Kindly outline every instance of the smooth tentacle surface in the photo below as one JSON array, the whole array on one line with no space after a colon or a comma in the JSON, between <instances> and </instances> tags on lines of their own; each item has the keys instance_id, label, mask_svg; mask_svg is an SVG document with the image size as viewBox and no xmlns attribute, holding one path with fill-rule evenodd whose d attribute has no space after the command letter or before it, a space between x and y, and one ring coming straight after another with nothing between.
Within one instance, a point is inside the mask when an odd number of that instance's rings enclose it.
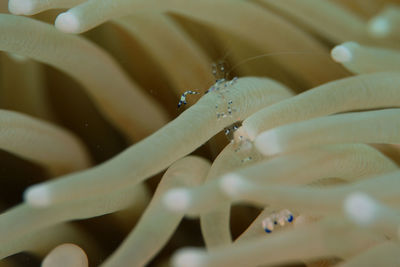
<instances>
[{"instance_id":1,"label":"smooth tentacle surface","mask_svg":"<svg viewBox=\"0 0 400 267\"><path fill-rule=\"evenodd\" d=\"M51 121L55 121L54 113L49 102L49 98L44 87L44 68L37 62L26 58L22 60L17 58L12 54L8 54L1 57L1 65L4 66L4 71L0 74L2 83L1 86L2 88L0 97L1 101L0 105L5 108L17 111L36 117Z\"/></svg>"},{"instance_id":2,"label":"smooth tentacle surface","mask_svg":"<svg viewBox=\"0 0 400 267\"><path fill-rule=\"evenodd\" d=\"M334 42L342 42L350 39L353 40L367 41L366 35L365 22L359 17L355 16L347 10L328 1L309 0L301 1L292 0L286 1L261 0L259 2L276 9L286 14L291 18L296 20L297 23L303 23L308 28L315 31L320 35ZM335 18L341 17L340 22ZM337 26L339 22L341 25Z\"/></svg>"},{"instance_id":3,"label":"smooth tentacle surface","mask_svg":"<svg viewBox=\"0 0 400 267\"><path fill-rule=\"evenodd\" d=\"M112 194L83 201L74 201L59 205L55 205L49 208L41 208L37 209L27 204L21 204L1 214L0 215L0 229L1 251L7 251L9 246L15 242L18 246L13 247L14 253L23 251L25 249L23 240L29 235L33 235L38 238L37 233L47 227L55 225L61 222L73 220L93 217L113 212L127 208L134 203L138 209L145 204L142 201L147 193L143 184L140 184L135 186L126 188L122 191ZM5 257L9 255L2 255Z\"/></svg>"},{"instance_id":4,"label":"smooth tentacle surface","mask_svg":"<svg viewBox=\"0 0 400 267\"><path fill-rule=\"evenodd\" d=\"M349 267L366 266L370 265L371 266L382 265L390 267L394 267L399 265L400 261L398 255L400 247L396 242L387 241L381 243L350 259L346 262L339 265L341 267Z\"/></svg>"},{"instance_id":5,"label":"smooth tentacle surface","mask_svg":"<svg viewBox=\"0 0 400 267\"><path fill-rule=\"evenodd\" d=\"M161 108L151 99L132 83L112 58L103 50L80 37L62 34L51 26L31 19L4 14L0 14L0 34L5 36L8 31L14 33L0 40L0 50L14 53L28 57L53 66L62 70L83 84L98 106L108 118L133 139L140 139L146 136L166 123L167 119ZM153 119L150 120L141 115L144 112ZM109 74L114 79L108 79ZM140 128L133 125L141 125Z\"/></svg>"},{"instance_id":6,"label":"smooth tentacle surface","mask_svg":"<svg viewBox=\"0 0 400 267\"><path fill-rule=\"evenodd\" d=\"M170 209L186 213L192 216L201 215L202 230L208 249L231 243L229 224L229 218L230 200L226 198L224 190L230 190L229 180L243 179L256 182L259 190L265 186L266 190L271 187L266 195L277 201L273 203L269 202L265 203L275 205L286 202L280 198L293 199L295 203L299 200L289 193L285 194L276 189L278 185L313 184L324 179L335 177L340 178L344 181L352 182L361 179L367 179L373 175L390 172L398 169L394 163L372 148L364 145L344 146L330 147L320 150L316 149L300 153L254 163L246 167L239 168L234 172L224 175L220 180L209 179L205 185L192 189L171 190L168 194L170 199L182 194L188 196L183 203L178 204L168 201L164 204ZM238 156L229 146L221 154L214 163L218 165L227 161L235 162L231 159ZM257 197L252 190L246 197ZM286 205L286 207L296 211L296 207ZM332 195L332 200L338 195L335 191ZM299 205L308 208L301 200ZM319 168L309 168L315 164ZM313 189L309 192L322 192ZM210 172L209 176L217 175ZM332 209L325 212L332 213ZM303 195L298 199L304 199ZM216 205L213 203L221 203Z\"/></svg>"},{"instance_id":7,"label":"smooth tentacle surface","mask_svg":"<svg viewBox=\"0 0 400 267\"><path fill-rule=\"evenodd\" d=\"M290 123L347 111L369 109L375 109L387 107L397 107L400 102L398 91L397 89L400 83L399 77L397 73L380 73L356 76L328 83L320 86L276 104L261 110L248 118L243 123L244 129L249 138L253 140L260 133L278 126Z\"/></svg>"},{"instance_id":8,"label":"smooth tentacle surface","mask_svg":"<svg viewBox=\"0 0 400 267\"><path fill-rule=\"evenodd\" d=\"M49 227L47 227L34 233L26 235L25 238L21 238L14 240L12 240L3 245L0 257L3 259L8 256L23 251L34 253L41 256L45 256L49 250L61 243L66 242L73 242L82 246L90 253L99 253L99 248L93 240L82 230L70 223L62 223Z\"/></svg>"},{"instance_id":9,"label":"smooth tentacle surface","mask_svg":"<svg viewBox=\"0 0 400 267\"><path fill-rule=\"evenodd\" d=\"M80 33L88 30L108 20L131 14L136 10L144 9L156 6L158 11L180 14L207 24L215 25L231 32L236 33L248 38L263 50L265 50L265 46L269 45L269 52L274 52L278 50L290 51L286 43L297 43L297 50L311 52L319 54L319 58L320 63L325 62L326 68L332 69L332 72L322 70L315 64L306 57L301 57L281 62L287 67L302 72L302 79L307 81L314 85L324 82L335 77L331 77L340 70L327 60L325 51L318 43L306 38L305 34L267 10L262 11L256 6L244 1L233 1L228 0L210 1L160 1L100 0L90 0L72 8L68 11L59 15L55 23L56 26L63 31L71 33ZM293 40L286 42L280 42L278 37L272 39L265 36L259 36L255 39L253 33L261 29L271 31L273 35L279 36L281 32L285 32L287 37ZM237 23L239 17L247 17L247 20ZM301 64L309 69L299 69L295 67ZM95 7L97 12L91 12ZM209 8L210 3L214 8ZM270 13L266 17L264 13Z\"/></svg>"},{"instance_id":10,"label":"smooth tentacle surface","mask_svg":"<svg viewBox=\"0 0 400 267\"><path fill-rule=\"evenodd\" d=\"M331 52L332 58L336 61L343 64L346 68L354 73L360 74L367 73L381 72L388 71L400 71L400 53L395 50L364 46L354 42L347 42L333 48Z\"/></svg>"},{"instance_id":11,"label":"smooth tentacle surface","mask_svg":"<svg viewBox=\"0 0 400 267\"><path fill-rule=\"evenodd\" d=\"M218 91L208 93L193 106L167 125L141 142L131 147L113 159L90 170L75 174L50 182L29 188L25 194L25 199L30 205L39 206L51 206L74 199L85 199L106 194L112 190L122 190L128 185L133 185L161 171L179 158L191 152L225 127L236 121L240 121L264 106L281 100L291 95L283 85L267 79L253 78L244 78L233 84L223 84L221 90L227 89L226 95L222 97ZM218 119L218 114L227 113L227 102L232 101L236 110L231 116ZM219 108L215 109L217 104Z\"/></svg>"},{"instance_id":12,"label":"smooth tentacle surface","mask_svg":"<svg viewBox=\"0 0 400 267\"><path fill-rule=\"evenodd\" d=\"M356 229L349 227L349 223L345 221L337 219L338 220L328 220L292 229L278 234L270 238L261 237L251 241L239 243L219 249L210 253L197 249L183 249L176 254L173 260L173 266L224 266L228 265L239 266L255 266L263 264L292 263L307 259L315 259L328 256L339 256L341 257L353 255L360 251L380 242L382 242L383 238L373 234L367 233L360 229ZM298 245L307 243L307 247ZM346 232L346 238L341 234Z\"/></svg>"},{"instance_id":13,"label":"smooth tentacle surface","mask_svg":"<svg viewBox=\"0 0 400 267\"><path fill-rule=\"evenodd\" d=\"M244 177L252 181L256 181L260 185L268 186L275 185L315 184L328 178L336 177L340 178L342 182L346 181L351 182L360 179L366 179L376 174L380 174L393 171L398 169L396 165L377 151L365 145L351 145L349 146L343 146L331 147L324 151L318 149L259 162L252 160L253 164L237 169L233 173L225 174L223 179L233 177ZM230 226L230 209L231 203L225 196L219 185L220 181L216 180L214 175L214 179L208 180L206 185L191 190L185 191L189 198L183 210L192 216L201 214L202 230L208 249L231 243ZM219 157L226 158L229 154L228 158L233 163L232 156L228 152L233 150L226 148ZM214 164L218 164L218 157ZM217 206L213 203L222 203ZM259 224L253 227L260 228ZM318 166L311 169L310 166ZM174 194L173 190L168 194Z\"/></svg>"},{"instance_id":14,"label":"smooth tentacle surface","mask_svg":"<svg viewBox=\"0 0 400 267\"><path fill-rule=\"evenodd\" d=\"M74 171L82 170L90 166L90 158L87 153L86 149L78 139L70 133L64 130L54 126L48 123L16 112L0 110L0 121L1 125L0 132L0 148L43 165L53 175L59 175Z\"/></svg>"},{"instance_id":15,"label":"smooth tentacle surface","mask_svg":"<svg viewBox=\"0 0 400 267\"><path fill-rule=\"evenodd\" d=\"M172 213L164 209L162 204L161 197L165 191L175 187L186 186L195 186L202 183L210 167L209 163L203 159L197 157L189 156L175 162L166 172L155 193L151 202L133 231L128 237L117 251L102 265L107 266L144 266L165 244L175 230L183 216L183 214ZM184 200L179 198L174 200L178 205Z\"/></svg>"},{"instance_id":16,"label":"smooth tentacle surface","mask_svg":"<svg viewBox=\"0 0 400 267\"><path fill-rule=\"evenodd\" d=\"M303 214L336 214L340 213L342 209L342 205L338 199L343 199L352 192L360 191L365 192L386 201L395 207L398 204L399 200L391 188L396 186L399 181L398 177L399 173L396 172L385 176L373 178L364 181L349 185L336 186L322 190L320 188L304 187L288 187L276 185L262 186L259 184L237 177L225 177L220 182L221 190L233 200L238 201L245 201L257 204L263 206L271 205L276 206L286 207L293 210L296 210ZM317 202L313 199L324 199ZM379 191L373 191L379 187Z\"/></svg>"},{"instance_id":17,"label":"smooth tentacle surface","mask_svg":"<svg viewBox=\"0 0 400 267\"><path fill-rule=\"evenodd\" d=\"M172 20L165 15L154 12L147 12L143 14L135 14L132 16L124 17L115 21L116 25L120 26L142 42L148 50L154 53L154 57L158 58L158 61L173 80L171 82L177 95L180 95L189 89L193 89L198 90L203 88L194 88L200 84L208 84L208 81L212 81L211 69L206 56L194 42L190 39L188 35L181 30L175 27ZM162 43L157 40L163 39ZM185 73L185 75L180 74Z\"/></svg>"},{"instance_id":18,"label":"smooth tentacle surface","mask_svg":"<svg viewBox=\"0 0 400 267\"><path fill-rule=\"evenodd\" d=\"M49 9L58 8L69 8L81 3L86 0L50 0L52 1L44 0L10 0L8 4L8 8L11 13L17 15L31 15L36 14Z\"/></svg>"},{"instance_id":19,"label":"smooth tentacle surface","mask_svg":"<svg viewBox=\"0 0 400 267\"><path fill-rule=\"evenodd\" d=\"M400 115L400 109L386 109L386 110L341 114L327 117L323 117L301 122L290 124L266 131L260 134L255 140L255 145L260 152L266 155L273 155L302 149L323 144L358 143L376 143L391 144L400 142L398 134L400 126L397 122ZM380 129L375 132L374 129Z\"/></svg>"}]
</instances>

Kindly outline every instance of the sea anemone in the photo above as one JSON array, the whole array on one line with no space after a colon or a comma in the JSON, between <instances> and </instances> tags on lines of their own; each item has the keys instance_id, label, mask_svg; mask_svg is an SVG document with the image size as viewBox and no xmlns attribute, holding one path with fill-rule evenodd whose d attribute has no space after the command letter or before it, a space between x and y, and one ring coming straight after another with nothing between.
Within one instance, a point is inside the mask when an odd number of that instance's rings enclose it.
<instances>
[{"instance_id":1,"label":"sea anemone","mask_svg":"<svg viewBox=\"0 0 400 267\"><path fill-rule=\"evenodd\" d=\"M9 0L8 5L0 4L0 60L0 114L4 185L0 221L0 255L7 266L93 266L163 266L169 263L175 267L288 265L325 266L399 266L400 235L399 186L400 99L400 54L399 50L400 9L395 2L380 0L349 1L329 0L206 0L166 1L102 0Z\"/></svg>"}]
</instances>

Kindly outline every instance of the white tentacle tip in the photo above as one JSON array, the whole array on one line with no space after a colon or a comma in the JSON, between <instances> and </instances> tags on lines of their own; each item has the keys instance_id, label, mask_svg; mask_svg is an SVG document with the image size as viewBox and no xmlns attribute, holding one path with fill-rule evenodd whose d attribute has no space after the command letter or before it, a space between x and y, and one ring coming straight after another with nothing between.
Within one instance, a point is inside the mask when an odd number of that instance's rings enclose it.
<instances>
[{"instance_id":1,"label":"white tentacle tip","mask_svg":"<svg viewBox=\"0 0 400 267\"><path fill-rule=\"evenodd\" d=\"M343 63L351 61L352 57L352 53L351 53L350 49L343 45L338 45L331 50L331 55L332 59L336 62Z\"/></svg>"},{"instance_id":2,"label":"white tentacle tip","mask_svg":"<svg viewBox=\"0 0 400 267\"><path fill-rule=\"evenodd\" d=\"M345 199L344 204L344 208L345 212L349 219L360 225L367 225L373 222L377 215L378 210L378 206L376 202L372 198L367 195L363 193L355 192L350 195Z\"/></svg>"},{"instance_id":3,"label":"white tentacle tip","mask_svg":"<svg viewBox=\"0 0 400 267\"><path fill-rule=\"evenodd\" d=\"M10 12L11 13L15 15L31 15L33 11L33 3L30 1L32 0L10 0L8 4L8 8Z\"/></svg>"},{"instance_id":4,"label":"white tentacle tip","mask_svg":"<svg viewBox=\"0 0 400 267\"><path fill-rule=\"evenodd\" d=\"M74 244L67 243L60 245L53 249L45 258L42 263L41 267L54 267L58 266L71 267L88 267L88 259L86 253L78 246Z\"/></svg>"},{"instance_id":5,"label":"white tentacle tip","mask_svg":"<svg viewBox=\"0 0 400 267\"><path fill-rule=\"evenodd\" d=\"M390 34L391 28L389 20L383 17L376 17L370 21L368 26L368 30L371 35L375 37L382 38L387 36Z\"/></svg>"},{"instance_id":6,"label":"white tentacle tip","mask_svg":"<svg viewBox=\"0 0 400 267\"><path fill-rule=\"evenodd\" d=\"M190 193L188 189L181 188L177 188L169 191L164 195L163 200L164 205L166 206L168 210L175 212L185 212L189 207L191 202L191 198Z\"/></svg>"},{"instance_id":7,"label":"white tentacle tip","mask_svg":"<svg viewBox=\"0 0 400 267\"><path fill-rule=\"evenodd\" d=\"M245 185L245 180L240 176L236 174L232 173L222 176L220 182L220 187L222 191L230 197L234 197L238 195L240 193L240 189L244 187Z\"/></svg>"},{"instance_id":8,"label":"white tentacle tip","mask_svg":"<svg viewBox=\"0 0 400 267\"><path fill-rule=\"evenodd\" d=\"M29 187L24 193L24 200L30 205L37 207L43 207L48 206L51 202L50 192L48 186L44 185L36 185Z\"/></svg>"},{"instance_id":9,"label":"white tentacle tip","mask_svg":"<svg viewBox=\"0 0 400 267\"><path fill-rule=\"evenodd\" d=\"M58 15L55 21L55 26L60 30L67 33L79 33L80 27L79 19L71 12L67 11Z\"/></svg>"},{"instance_id":10,"label":"white tentacle tip","mask_svg":"<svg viewBox=\"0 0 400 267\"><path fill-rule=\"evenodd\" d=\"M203 250L195 248L184 248L179 250L173 255L171 265L174 267L201 267L206 266L204 263L204 257L205 253Z\"/></svg>"},{"instance_id":11,"label":"white tentacle tip","mask_svg":"<svg viewBox=\"0 0 400 267\"><path fill-rule=\"evenodd\" d=\"M349 62L353 60L355 49L359 48L360 46L358 43L354 42L346 42L341 44L334 47L331 51L331 56L333 60L339 63L344 63Z\"/></svg>"},{"instance_id":12,"label":"white tentacle tip","mask_svg":"<svg viewBox=\"0 0 400 267\"><path fill-rule=\"evenodd\" d=\"M282 152L282 146L281 148L279 137L276 131L277 130L269 130L264 132L257 136L254 142L255 146L263 155L270 156L278 154Z\"/></svg>"}]
</instances>

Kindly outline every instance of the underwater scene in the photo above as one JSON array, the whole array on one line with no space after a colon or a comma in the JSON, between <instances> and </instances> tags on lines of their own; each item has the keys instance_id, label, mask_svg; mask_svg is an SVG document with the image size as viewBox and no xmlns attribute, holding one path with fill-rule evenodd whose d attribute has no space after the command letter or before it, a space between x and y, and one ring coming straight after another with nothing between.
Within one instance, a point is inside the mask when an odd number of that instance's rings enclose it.
<instances>
[{"instance_id":1,"label":"underwater scene","mask_svg":"<svg viewBox=\"0 0 400 267\"><path fill-rule=\"evenodd\" d=\"M228 267L400 267L400 0L0 0L0 267Z\"/></svg>"}]
</instances>

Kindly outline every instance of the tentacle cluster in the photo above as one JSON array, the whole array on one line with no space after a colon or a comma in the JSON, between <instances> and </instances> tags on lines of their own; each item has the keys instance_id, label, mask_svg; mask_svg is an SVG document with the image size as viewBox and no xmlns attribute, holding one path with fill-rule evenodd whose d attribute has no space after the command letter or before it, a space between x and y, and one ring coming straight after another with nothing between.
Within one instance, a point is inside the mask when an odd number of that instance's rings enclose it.
<instances>
[{"instance_id":1,"label":"tentacle cluster","mask_svg":"<svg viewBox=\"0 0 400 267\"><path fill-rule=\"evenodd\" d=\"M160 267L167 260L177 267L224 266L255 266L328 261L339 266L399 266L400 206L400 150L400 61L399 42L400 8L395 5L380 6L389 1L365 0L361 7L347 1L322 0L286 1L260 0L148 0L8 0L8 10L0 3L0 56L0 149L15 157L44 169L46 178L57 178L34 184L24 183L23 202L11 208L5 198L0 198L4 212L0 214L0 258L27 251L44 258L41 266L87 266L95 258L107 259L94 265L111 266L144 266L150 263ZM108 229L115 227L126 235L118 248L108 249L94 237L98 229L83 230L85 222L70 223L99 216ZM205 248L181 246L197 244L191 236L192 229L184 229L185 217L198 219ZM68 9L57 15L53 25L46 23L55 19L52 9ZM165 171L156 187L151 178ZM185 97L189 94L202 95L197 102ZM242 206L240 217L234 214ZM259 213L249 215L256 207ZM383 10L374 14L378 6Z\"/></svg>"}]
</instances>

